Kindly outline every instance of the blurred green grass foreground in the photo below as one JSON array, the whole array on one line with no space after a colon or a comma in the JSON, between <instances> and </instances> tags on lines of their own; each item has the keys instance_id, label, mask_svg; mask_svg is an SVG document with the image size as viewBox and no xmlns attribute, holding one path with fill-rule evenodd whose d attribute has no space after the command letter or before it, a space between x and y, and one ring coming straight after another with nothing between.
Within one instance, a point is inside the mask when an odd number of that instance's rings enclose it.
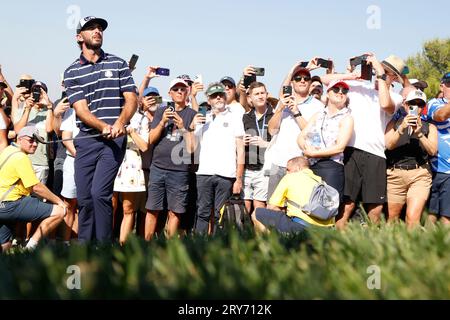
<instances>
[{"instance_id":1,"label":"blurred green grass foreground","mask_svg":"<svg viewBox=\"0 0 450 320\"><path fill-rule=\"evenodd\" d=\"M242 234L232 230L210 238L195 236L169 240L160 239L147 243L132 236L124 247L113 245L106 247L82 246L43 246L32 252L15 251L0 256L0 299L230 299L450 299L450 228L441 225L409 231L401 224L363 227L358 224L350 224L344 233L333 230L313 230L305 236L289 236L273 233L258 237L249 231Z\"/></svg>"}]
</instances>

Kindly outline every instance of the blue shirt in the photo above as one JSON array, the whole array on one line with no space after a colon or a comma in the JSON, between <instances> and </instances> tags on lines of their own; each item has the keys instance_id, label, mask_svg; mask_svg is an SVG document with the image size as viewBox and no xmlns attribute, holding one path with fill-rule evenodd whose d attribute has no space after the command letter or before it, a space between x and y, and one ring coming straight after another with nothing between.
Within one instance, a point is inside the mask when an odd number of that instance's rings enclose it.
<instances>
[{"instance_id":1,"label":"blue shirt","mask_svg":"<svg viewBox=\"0 0 450 320\"><path fill-rule=\"evenodd\" d=\"M434 121L433 117L435 112L444 106L449 102L444 98L437 98L429 101L428 106L428 118L433 119L433 123L436 125L438 132L438 151L437 156L431 159L431 163L433 171L443 173L450 174L450 123L449 119L444 120L446 121L440 122Z\"/></svg>"},{"instance_id":2,"label":"blue shirt","mask_svg":"<svg viewBox=\"0 0 450 320\"><path fill-rule=\"evenodd\" d=\"M69 102L72 106L75 102L85 99L92 114L99 119L111 125L118 119L124 104L125 100L123 96L123 92L137 92L137 90L128 65L124 60L101 50L100 58L94 63L90 62L81 54L79 58L70 66L66 70L64 74L64 82ZM95 129L86 125L77 117L77 124L81 131L90 131Z\"/></svg>"}]
</instances>

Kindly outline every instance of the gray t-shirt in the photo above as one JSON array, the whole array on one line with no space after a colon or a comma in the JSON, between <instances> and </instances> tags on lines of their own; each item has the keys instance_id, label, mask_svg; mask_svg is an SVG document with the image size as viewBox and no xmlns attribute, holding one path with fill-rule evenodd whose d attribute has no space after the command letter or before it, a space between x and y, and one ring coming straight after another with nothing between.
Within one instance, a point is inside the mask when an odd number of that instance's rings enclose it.
<instances>
[{"instance_id":1,"label":"gray t-shirt","mask_svg":"<svg viewBox=\"0 0 450 320\"><path fill-rule=\"evenodd\" d=\"M191 154L188 153L186 147L186 143L181 132L180 133L173 121L171 119L162 131L160 139L154 144L152 164L159 168L168 170L179 171L189 171L189 165L191 162ZM182 110L177 112L179 116L183 119L184 127L188 129L196 113L195 111L188 107L186 107ZM155 129L159 124L161 122L162 116L166 108L158 108L152 122L151 129Z\"/></svg>"}]
</instances>

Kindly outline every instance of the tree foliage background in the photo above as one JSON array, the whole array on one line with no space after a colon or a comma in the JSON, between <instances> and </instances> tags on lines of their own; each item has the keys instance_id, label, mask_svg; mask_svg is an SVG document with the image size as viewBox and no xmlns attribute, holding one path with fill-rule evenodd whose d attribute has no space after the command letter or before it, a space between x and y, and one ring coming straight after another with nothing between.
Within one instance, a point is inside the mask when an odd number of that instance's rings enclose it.
<instances>
[{"instance_id":1,"label":"tree foliage background","mask_svg":"<svg viewBox=\"0 0 450 320\"><path fill-rule=\"evenodd\" d=\"M408 58L406 62L410 70L407 78L415 78L428 82L428 87L425 91L429 100L434 97L440 92L440 79L445 72L450 71L450 38L447 39L433 39L425 42L422 51L414 56Z\"/></svg>"}]
</instances>

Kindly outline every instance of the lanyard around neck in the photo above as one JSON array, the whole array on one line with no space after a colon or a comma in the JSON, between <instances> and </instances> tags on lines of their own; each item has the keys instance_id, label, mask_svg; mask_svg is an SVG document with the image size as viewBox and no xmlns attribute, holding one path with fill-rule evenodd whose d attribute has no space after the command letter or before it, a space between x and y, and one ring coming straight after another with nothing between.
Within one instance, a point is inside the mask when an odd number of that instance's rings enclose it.
<instances>
[{"instance_id":1,"label":"lanyard around neck","mask_svg":"<svg viewBox=\"0 0 450 320\"><path fill-rule=\"evenodd\" d=\"M264 133L265 133L264 129L266 116L267 110L266 111L263 116L262 124L262 128L260 128L256 112L255 110L255 122L258 132L259 136L264 139Z\"/></svg>"}]
</instances>

